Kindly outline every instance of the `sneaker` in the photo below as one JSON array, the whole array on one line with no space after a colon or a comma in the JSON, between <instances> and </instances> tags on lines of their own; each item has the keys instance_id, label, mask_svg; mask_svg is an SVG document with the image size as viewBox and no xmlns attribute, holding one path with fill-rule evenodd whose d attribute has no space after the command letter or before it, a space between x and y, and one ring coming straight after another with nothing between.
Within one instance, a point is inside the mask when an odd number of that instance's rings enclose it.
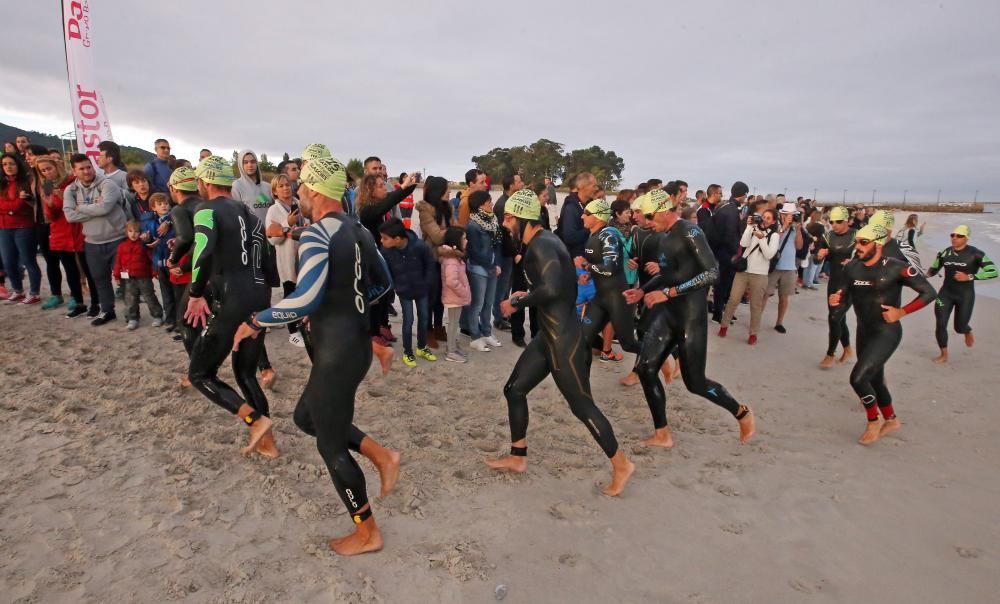
<instances>
[{"instance_id":1,"label":"sneaker","mask_svg":"<svg viewBox=\"0 0 1000 604\"><path fill-rule=\"evenodd\" d=\"M304 340L300 333L293 333L289 335L289 342L293 345L300 348L304 348L305 346Z\"/></svg>"},{"instance_id":2,"label":"sneaker","mask_svg":"<svg viewBox=\"0 0 1000 604\"><path fill-rule=\"evenodd\" d=\"M715 316L717 315L713 315L711 318L711 322L719 324L721 324L721 315Z\"/></svg>"},{"instance_id":3,"label":"sneaker","mask_svg":"<svg viewBox=\"0 0 1000 604\"><path fill-rule=\"evenodd\" d=\"M7 296L6 301L12 304L17 303L26 298L23 292L14 291Z\"/></svg>"},{"instance_id":4,"label":"sneaker","mask_svg":"<svg viewBox=\"0 0 1000 604\"><path fill-rule=\"evenodd\" d=\"M753 334L755 335L750 335L748 339L748 344L752 346L756 344L757 340L757 335Z\"/></svg>"},{"instance_id":5,"label":"sneaker","mask_svg":"<svg viewBox=\"0 0 1000 604\"><path fill-rule=\"evenodd\" d=\"M41 302L40 296L36 295L27 295L21 302L22 305L32 305L37 304Z\"/></svg>"},{"instance_id":6,"label":"sneaker","mask_svg":"<svg viewBox=\"0 0 1000 604\"><path fill-rule=\"evenodd\" d=\"M491 334L483 338L488 345L494 347L501 347L502 343L496 337Z\"/></svg>"},{"instance_id":7,"label":"sneaker","mask_svg":"<svg viewBox=\"0 0 1000 604\"><path fill-rule=\"evenodd\" d=\"M95 304L89 308L86 315L90 318L96 318L100 313L100 309L99 305Z\"/></svg>"},{"instance_id":8,"label":"sneaker","mask_svg":"<svg viewBox=\"0 0 1000 604\"><path fill-rule=\"evenodd\" d=\"M432 362L437 360L437 356L433 354L433 353L429 348L425 346L424 348L420 348L416 349L415 354L419 357Z\"/></svg>"},{"instance_id":9,"label":"sneaker","mask_svg":"<svg viewBox=\"0 0 1000 604\"><path fill-rule=\"evenodd\" d=\"M787 332L786 328L782 325L781 324L777 324L773 329L779 333L783 334L787 333Z\"/></svg>"},{"instance_id":10,"label":"sneaker","mask_svg":"<svg viewBox=\"0 0 1000 604\"><path fill-rule=\"evenodd\" d=\"M162 318L154 318L154 319L151 324L154 328L163 326L163 322Z\"/></svg>"},{"instance_id":11,"label":"sneaker","mask_svg":"<svg viewBox=\"0 0 1000 604\"><path fill-rule=\"evenodd\" d=\"M482 352L489 352L492 350L488 344L485 338L480 338L470 342L470 348L477 351Z\"/></svg>"},{"instance_id":12,"label":"sneaker","mask_svg":"<svg viewBox=\"0 0 1000 604\"><path fill-rule=\"evenodd\" d=\"M502 331L511 331L511 325L509 321L503 320L493 322L493 327Z\"/></svg>"},{"instance_id":13,"label":"sneaker","mask_svg":"<svg viewBox=\"0 0 1000 604\"><path fill-rule=\"evenodd\" d=\"M718 336L724 338L727 336L728 326L721 326L718 333Z\"/></svg>"},{"instance_id":14,"label":"sneaker","mask_svg":"<svg viewBox=\"0 0 1000 604\"><path fill-rule=\"evenodd\" d=\"M138 320L132 319L127 322L127 329L131 331L132 330L134 330L138 328Z\"/></svg>"},{"instance_id":15,"label":"sneaker","mask_svg":"<svg viewBox=\"0 0 1000 604\"><path fill-rule=\"evenodd\" d=\"M44 310L50 310L56 308L61 305L64 301L61 296L51 296L42 304L41 309Z\"/></svg>"},{"instance_id":16,"label":"sneaker","mask_svg":"<svg viewBox=\"0 0 1000 604\"><path fill-rule=\"evenodd\" d=\"M76 305L70 307L69 312L64 316L68 319L71 319L87 314L88 310L85 305Z\"/></svg>"},{"instance_id":17,"label":"sneaker","mask_svg":"<svg viewBox=\"0 0 1000 604\"><path fill-rule=\"evenodd\" d=\"M403 353L402 358L403 364L409 367L416 367L417 363L415 358L413 355Z\"/></svg>"},{"instance_id":18,"label":"sneaker","mask_svg":"<svg viewBox=\"0 0 1000 604\"><path fill-rule=\"evenodd\" d=\"M449 352L446 357L446 360L449 361L459 363L466 363L467 359L462 355L456 352Z\"/></svg>"},{"instance_id":19,"label":"sneaker","mask_svg":"<svg viewBox=\"0 0 1000 604\"><path fill-rule=\"evenodd\" d=\"M99 312L96 316L91 322L91 326L101 326L112 321L116 320L116 315L114 311L108 312Z\"/></svg>"}]
</instances>

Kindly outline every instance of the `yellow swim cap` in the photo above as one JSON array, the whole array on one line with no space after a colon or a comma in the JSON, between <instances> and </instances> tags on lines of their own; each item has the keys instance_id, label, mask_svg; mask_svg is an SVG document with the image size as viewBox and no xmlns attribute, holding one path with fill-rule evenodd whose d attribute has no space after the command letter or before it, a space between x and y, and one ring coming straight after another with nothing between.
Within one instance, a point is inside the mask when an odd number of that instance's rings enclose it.
<instances>
[{"instance_id":1,"label":"yellow swim cap","mask_svg":"<svg viewBox=\"0 0 1000 604\"><path fill-rule=\"evenodd\" d=\"M193 192L197 192L197 182L198 178L194 169L187 167L181 167L174 170L168 181L168 185L180 191Z\"/></svg>"},{"instance_id":2,"label":"yellow swim cap","mask_svg":"<svg viewBox=\"0 0 1000 604\"><path fill-rule=\"evenodd\" d=\"M302 153L301 158L304 162L323 157L333 157L326 145L319 143L314 143L305 147Z\"/></svg>"},{"instance_id":3,"label":"yellow swim cap","mask_svg":"<svg viewBox=\"0 0 1000 604\"><path fill-rule=\"evenodd\" d=\"M347 179L345 167L333 157L328 156L311 159L301 171L301 183L309 189L333 200L341 200L345 192Z\"/></svg>"},{"instance_id":4,"label":"yellow swim cap","mask_svg":"<svg viewBox=\"0 0 1000 604\"><path fill-rule=\"evenodd\" d=\"M526 220L538 220L541 213L541 205L537 196L532 190L525 188L516 192L507 199L504 206L504 213Z\"/></svg>"},{"instance_id":5,"label":"yellow swim cap","mask_svg":"<svg viewBox=\"0 0 1000 604\"><path fill-rule=\"evenodd\" d=\"M667 193L661 189L655 189L639 197L639 210L644 215L652 215L661 212L665 212L673 209L672 201Z\"/></svg>"},{"instance_id":6,"label":"yellow swim cap","mask_svg":"<svg viewBox=\"0 0 1000 604\"><path fill-rule=\"evenodd\" d=\"M864 239L873 241L880 245L884 245L888 239L888 232L886 228L881 225L870 221L870 223L856 232L855 239Z\"/></svg>"},{"instance_id":7,"label":"yellow swim cap","mask_svg":"<svg viewBox=\"0 0 1000 604\"><path fill-rule=\"evenodd\" d=\"M585 207L585 211L605 222L609 222L611 217L611 207L605 199L596 199L589 202Z\"/></svg>"},{"instance_id":8,"label":"yellow swim cap","mask_svg":"<svg viewBox=\"0 0 1000 604\"><path fill-rule=\"evenodd\" d=\"M235 179L233 171L232 165L220 156L211 155L207 157L200 162L195 170L195 174L197 178L209 184L226 187L231 187Z\"/></svg>"},{"instance_id":9,"label":"yellow swim cap","mask_svg":"<svg viewBox=\"0 0 1000 604\"><path fill-rule=\"evenodd\" d=\"M832 209L829 216L831 221L839 221L843 220L845 221L849 219L849 212L847 208L843 206L839 206Z\"/></svg>"},{"instance_id":10,"label":"yellow swim cap","mask_svg":"<svg viewBox=\"0 0 1000 604\"><path fill-rule=\"evenodd\" d=\"M891 210L879 210L874 213L869 221L869 224L875 224L883 227L888 231L892 230L894 225L894 216Z\"/></svg>"},{"instance_id":11,"label":"yellow swim cap","mask_svg":"<svg viewBox=\"0 0 1000 604\"><path fill-rule=\"evenodd\" d=\"M952 234L964 236L967 239L971 237L971 231L969 227L965 225L960 225L952 230Z\"/></svg>"}]
</instances>

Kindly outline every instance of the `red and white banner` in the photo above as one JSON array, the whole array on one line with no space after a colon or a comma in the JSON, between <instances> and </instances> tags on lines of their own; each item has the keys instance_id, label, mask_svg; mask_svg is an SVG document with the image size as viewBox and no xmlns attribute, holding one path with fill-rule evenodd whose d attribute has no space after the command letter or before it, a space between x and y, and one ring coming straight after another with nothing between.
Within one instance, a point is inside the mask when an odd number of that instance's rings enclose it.
<instances>
[{"instance_id":1,"label":"red and white banner","mask_svg":"<svg viewBox=\"0 0 1000 604\"><path fill-rule=\"evenodd\" d=\"M87 155L95 164L99 154L98 145L105 140L113 140L104 100L96 79L94 69L91 6L97 0L62 0L63 9L64 41L69 85L75 129L79 152Z\"/></svg>"}]
</instances>

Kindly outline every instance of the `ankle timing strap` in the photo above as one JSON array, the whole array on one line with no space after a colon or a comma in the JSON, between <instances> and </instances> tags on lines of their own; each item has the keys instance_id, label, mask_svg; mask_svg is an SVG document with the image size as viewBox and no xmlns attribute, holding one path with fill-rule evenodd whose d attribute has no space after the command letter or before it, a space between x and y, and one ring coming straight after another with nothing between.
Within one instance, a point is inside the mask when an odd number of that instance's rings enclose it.
<instances>
[{"instance_id":1,"label":"ankle timing strap","mask_svg":"<svg viewBox=\"0 0 1000 604\"><path fill-rule=\"evenodd\" d=\"M526 457L527 453L527 447L516 447L512 446L509 453L513 456Z\"/></svg>"},{"instance_id":2,"label":"ankle timing strap","mask_svg":"<svg viewBox=\"0 0 1000 604\"><path fill-rule=\"evenodd\" d=\"M366 520L372 516L372 512L370 506L366 510L352 515L353 522L359 525Z\"/></svg>"},{"instance_id":3,"label":"ankle timing strap","mask_svg":"<svg viewBox=\"0 0 1000 604\"><path fill-rule=\"evenodd\" d=\"M738 420L741 420L747 416L750 412L750 408L745 405L740 405L737 413L734 417Z\"/></svg>"},{"instance_id":4,"label":"ankle timing strap","mask_svg":"<svg viewBox=\"0 0 1000 604\"><path fill-rule=\"evenodd\" d=\"M255 410L249 414L243 418L242 418L244 422L248 425L253 425L256 421L262 417L262 415L259 411Z\"/></svg>"}]
</instances>

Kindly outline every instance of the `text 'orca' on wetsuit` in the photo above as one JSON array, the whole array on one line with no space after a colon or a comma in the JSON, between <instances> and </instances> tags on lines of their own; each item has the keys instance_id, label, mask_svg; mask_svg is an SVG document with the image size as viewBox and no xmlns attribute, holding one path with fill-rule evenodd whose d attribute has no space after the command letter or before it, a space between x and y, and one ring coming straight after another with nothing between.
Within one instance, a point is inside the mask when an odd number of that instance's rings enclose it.
<instances>
[{"instance_id":1,"label":"text 'orca' on wetsuit","mask_svg":"<svg viewBox=\"0 0 1000 604\"><path fill-rule=\"evenodd\" d=\"M589 264L589 272L595 285L596 295L587 307L583 320L586 332L585 336L592 346L603 347L603 343L599 343L601 332L610 320L623 351L639 353L639 344L635 337L634 309L626 303L623 293L627 288L625 273L625 264L628 260L624 251L624 242L621 234L614 226L607 226L590 237L585 246L584 257Z\"/></svg>"},{"instance_id":2,"label":"text 'orca' on wetsuit","mask_svg":"<svg viewBox=\"0 0 1000 604\"><path fill-rule=\"evenodd\" d=\"M827 232L819 244L820 249L828 249L826 259L829 263L829 275L827 291L827 297L844 288L844 266L854 257L854 250L856 230L850 227L844 234L837 234L832 231ZM827 357L835 354L838 342L845 348L850 347L850 334L846 320L846 308L842 308L839 313L836 308L828 307L828 342Z\"/></svg>"},{"instance_id":3,"label":"text 'orca' on wetsuit","mask_svg":"<svg viewBox=\"0 0 1000 604\"><path fill-rule=\"evenodd\" d=\"M967 244L960 252L950 247L938 253L928 272L931 276L935 275L941 270L945 270L944 283L938 292L935 308L936 325L935 334L938 345L942 349L947 348L948 340L947 324L951 313L955 312L954 327L956 333L963 334L971 332L970 322L975 300L975 290L974 281L996 278L998 273L995 264L980 250ZM972 280L960 281L955 280L956 273L963 273L971 276Z\"/></svg>"}]
</instances>

